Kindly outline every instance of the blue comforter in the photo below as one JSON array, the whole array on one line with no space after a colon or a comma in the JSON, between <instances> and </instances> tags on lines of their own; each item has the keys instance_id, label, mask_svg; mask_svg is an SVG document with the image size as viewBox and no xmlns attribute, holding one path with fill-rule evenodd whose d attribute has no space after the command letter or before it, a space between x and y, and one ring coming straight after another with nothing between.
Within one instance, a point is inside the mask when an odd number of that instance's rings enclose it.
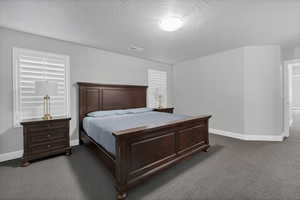
<instances>
[{"instance_id":1,"label":"blue comforter","mask_svg":"<svg viewBox=\"0 0 300 200\"><path fill-rule=\"evenodd\" d=\"M85 117L83 121L83 127L87 134L106 149L109 152L115 155L115 138L112 134L112 132L133 128L144 126L162 125L172 121L188 118L188 116L184 115L173 114L158 112L150 111L152 112L146 112L133 114L129 114L117 115L105 117Z\"/></svg>"}]
</instances>

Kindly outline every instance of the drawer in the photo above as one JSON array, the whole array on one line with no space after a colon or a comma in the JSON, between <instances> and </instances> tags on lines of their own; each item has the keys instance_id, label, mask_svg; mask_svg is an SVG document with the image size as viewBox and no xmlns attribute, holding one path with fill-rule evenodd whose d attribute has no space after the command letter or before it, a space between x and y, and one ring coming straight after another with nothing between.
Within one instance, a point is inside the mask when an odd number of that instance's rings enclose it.
<instances>
[{"instance_id":1,"label":"drawer","mask_svg":"<svg viewBox=\"0 0 300 200\"><path fill-rule=\"evenodd\" d=\"M46 132L37 132L36 134L32 134L29 136L30 144L38 144L47 142L51 142L51 135L47 132L49 131L44 131Z\"/></svg>"},{"instance_id":2,"label":"drawer","mask_svg":"<svg viewBox=\"0 0 300 200\"><path fill-rule=\"evenodd\" d=\"M67 139L68 137L68 129L57 129L52 130L49 130L41 132L35 132L34 134L30 134L29 137L31 145L32 144L37 144L42 143L49 142L62 139Z\"/></svg>"},{"instance_id":3,"label":"drawer","mask_svg":"<svg viewBox=\"0 0 300 200\"><path fill-rule=\"evenodd\" d=\"M40 132L55 129L68 128L69 126L69 122L68 120L56 121L50 121L44 120L46 121L39 122L35 124L26 125L24 126L27 132L30 133Z\"/></svg>"},{"instance_id":4,"label":"drawer","mask_svg":"<svg viewBox=\"0 0 300 200\"><path fill-rule=\"evenodd\" d=\"M55 151L61 149L65 149L63 148L69 147L69 142L66 140L58 140L54 142L51 144L51 151Z\"/></svg>"},{"instance_id":5,"label":"drawer","mask_svg":"<svg viewBox=\"0 0 300 200\"><path fill-rule=\"evenodd\" d=\"M47 142L37 144L33 144L29 145L29 149L30 153L36 154L39 153L49 152L51 150L52 144L51 146L51 141L47 141Z\"/></svg>"},{"instance_id":6,"label":"drawer","mask_svg":"<svg viewBox=\"0 0 300 200\"><path fill-rule=\"evenodd\" d=\"M49 123L49 128L51 129L53 129L60 128L58 129L63 128L67 128L69 124L69 121L54 121Z\"/></svg>"},{"instance_id":7,"label":"drawer","mask_svg":"<svg viewBox=\"0 0 300 200\"><path fill-rule=\"evenodd\" d=\"M49 137L53 140L63 139L63 138L67 139L68 138L69 130L68 128L64 128L62 129L52 129L52 130L48 132L48 137Z\"/></svg>"},{"instance_id":8,"label":"drawer","mask_svg":"<svg viewBox=\"0 0 300 200\"><path fill-rule=\"evenodd\" d=\"M26 131L29 133L43 132L49 130L49 125L45 123L41 124L35 125L26 126Z\"/></svg>"},{"instance_id":9,"label":"drawer","mask_svg":"<svg viewBox=\"0 0 300 200\"><path fill-rule=\"evenodd\" d=\"M32 154L36 154L48 152L50 153L53 150L61 149L69 146L68 141L65 139L61 139L63 140L50 141L43 143L38 144L34 144L30 145L29 150Z\"/></svg>"}]
</instances>

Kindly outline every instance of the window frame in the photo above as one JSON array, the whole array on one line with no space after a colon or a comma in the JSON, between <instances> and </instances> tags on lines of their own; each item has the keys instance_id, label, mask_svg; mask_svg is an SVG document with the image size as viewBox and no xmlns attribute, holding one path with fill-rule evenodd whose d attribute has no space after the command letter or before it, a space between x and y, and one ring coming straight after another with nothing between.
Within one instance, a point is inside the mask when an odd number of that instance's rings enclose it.
<instances>
[{"instance_id":1,"label":"window frame","mask_svg":"<svg viewBox=\"0 0 300 200\"><path fill-rule=\"evenodd\" d=\"M67 108L66 109L66 114L63 116L70 117L70 64L70 56L63 54L59 54L50 52L35 50L16 47L12 47L12 60L13 60L12 64L13 68L12 72L13 78L12 76L13 86L13 126L16 127L21 127L20 123L22 120L20 116L21 109L20 102L20 98L19 73L18 74L19 65L18 61L20 54L20 52L24 51L42 55L46 57L47 56L52 56L61 57L65 59L65 80L66 104Z\"/></svg>"}]
</instances>

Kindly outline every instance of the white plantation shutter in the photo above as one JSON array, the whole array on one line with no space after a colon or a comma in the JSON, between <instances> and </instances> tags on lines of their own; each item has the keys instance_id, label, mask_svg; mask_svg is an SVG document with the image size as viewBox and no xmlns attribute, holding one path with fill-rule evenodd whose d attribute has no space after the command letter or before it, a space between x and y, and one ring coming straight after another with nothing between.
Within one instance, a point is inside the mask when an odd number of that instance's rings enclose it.
<instances>
[{"instance_id":1,"label":"white plantation shutter","mask_svg":"<svg viewBox=\"0 0 300 200\"><path fill-rule=\"evenodd\" d=\"M163 71L149 69L148 72L148 107L150 107L155 108L159 106L158 103L157 94L158 90L161 95L162 93L162 106L165 107L167 106L167 72Z\"/></svg>"},{"instance_id":2,"label":"white plantation shutter","mask_svg":"<svg viewBox=\"0 0 300 200\"><path fill-rule=\"evenodd\" d=\"M14 120L15 126L19 126L19 124L22 120L35 118L39 118L43 116L43 96L36 96L35 87L35 82L38 81L47 80L58 84L57 96L51 96L51 103L50 107L52 116L69 116L69 57L64 55L58 55L50 53L36 51L24 49L14 48L13 51L14 77Z\"/></svg>"}]
</instances>

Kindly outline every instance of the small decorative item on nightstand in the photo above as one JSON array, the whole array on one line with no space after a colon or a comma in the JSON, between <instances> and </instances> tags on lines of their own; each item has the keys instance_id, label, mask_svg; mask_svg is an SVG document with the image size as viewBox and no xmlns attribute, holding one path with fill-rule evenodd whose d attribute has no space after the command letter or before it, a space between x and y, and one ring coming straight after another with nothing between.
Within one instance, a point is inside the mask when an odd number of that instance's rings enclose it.
<instances>
[{"instance_id":1,"label":"small decorative item on nightstand","mask_svg":"<svg viewBox=\"0 0 300 200\"><path fill-rule=\"evenodd\" d=\"M168 108L155 108L154 111L161 112L169 113L173 113L174 109L175 108L172 107Z\"/></svg>"},{"instance_id":2,"label":"small decorative item on nightstand","mask_svg":"<svg viewBox=\"0 0 300 200\"><path fill-rule=\"evenodd\" d=\"M21 122L21 125L23 125L24 151L22 162L22 166L24 167L28 166L30 161L38 159L57 154L64 153L67 155L71 155L71 150L69 142L69 122L71 118L53 118L50 120L45 120L41 119L31 120Z\"/></svg>"},{"instance_id":3,"label":"small decorative item on nightstand","mask_svg":"<svg viewBox=\"0 0 300 200\"><path fill-rule=\"evenodd\" d=\"M156 88L155 91L155 97L158 107L158 108L162 108L162 105L163 97L161 88Z\"/></svg>"},{"instance_id":4,"label":"small decorative item on nightstand","mask_svg":"<svg viewBox=\"0 0 300 200\"><path fill-rule=\"evenodd\" d=\"M43 119L46 120L50 120L52 119L50 107L51 103L50 102L50 96L52 96L52 97L57 95L58 86L56 82L44 81L36 81L35 84L36 91L36 95L41 96L43 96L44 104L43 102L44 108L44 114Z\"/></svg>"}]
</instances>

